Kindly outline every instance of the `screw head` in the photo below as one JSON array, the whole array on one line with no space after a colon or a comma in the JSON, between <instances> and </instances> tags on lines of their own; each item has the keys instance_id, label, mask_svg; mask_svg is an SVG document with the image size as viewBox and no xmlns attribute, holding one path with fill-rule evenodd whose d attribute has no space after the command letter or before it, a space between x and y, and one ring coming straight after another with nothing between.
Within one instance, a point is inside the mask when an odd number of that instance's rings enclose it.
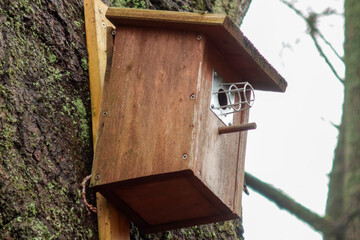
<instances>
[{"instance_id":1,"label":"screw head","mask_svg":"<svg viewBox=\"0 0 360 240\"><path fill-rule=\"evenodd\" d=\"M106 25L104 21L102 23L103 28L106 28Z\"/></svg>"},{"instance_id":2,"label":"screw head","mask_svg":"<svg viewBox=\"0 0 360 240\"><path fill-rule=\"evenodd\" d=\"M103 115L105 118L108 114L108 112L106 111L105 112L104 110Z\"/></svg>"},{"instance_id":3,"label":"screw head","mask_svg":"<svg viewBox=\"0 0 360 240\"><path fill-rule=\"evenodd\" d=\"M95 180L99 180L100 179L100 175L99 174L95 176Z\"/></svg>"},{"instance_id":4,"label":"screw head","mask_svg":"<svg viewBox=\"0 0 360 240\"><path fill-rule=\"evenodd\" d=\"M231 126L233 124L230 122L229 121L228 126Z\"/></svg>"},{"instance_id":5,"label":"screw head","mask_svg":"<svg viewBox=\"0 0 360 240\"><path fill-rule=\"evenodd\" d=\"M195 94L191 94L190 97L191 100L194 100L195 98Z\"/></svg>"},{"instance_id":6,"label":"screw head","mask_svg":"<svg viewBox=\"0 0 360 240\"><path fill-rule=\"evenodd\" d=\"M198 35L196 39L199 41L203 38L202 37L201 35Z\"/></svg>"},{"instance_id":7,"label":"screw head","mask_svg":"<svg viewBox=\"0 0 360 240\"><path fill-rule=\"evenodd\" d=\"M116 35L116 31L115 28L112 32L112 35Z\"/></svg>"},{"instance_id":8,"label":"screw head","mask_svg":"<svg viewBox=\"0 0 360 240\"><path fill-rule=\"evenodd\" d=\"M186 153L182 155L182 159L184 160L188 158L186 157L188 157Z\"/></svg>"},{"instance_id":9,"label":"screw head","mask_svg":"<svg viewBox=\"0 0 360 240\"><path fill-rule=\"evenodd\" d=\"M213 109L214 109L215 105L214 107L214 103L213 105L212 103L210 107Z\"/></svg>"},{"instance_id":10,"label":"screw head","mask_svg":"<svg viewBox=\"0 0 360 240\"><path fill-rule=\"evenodd\" d=\"M102 13L102 9L100 8L98 9L99 13Z\"/></svg>"}]
</instances>

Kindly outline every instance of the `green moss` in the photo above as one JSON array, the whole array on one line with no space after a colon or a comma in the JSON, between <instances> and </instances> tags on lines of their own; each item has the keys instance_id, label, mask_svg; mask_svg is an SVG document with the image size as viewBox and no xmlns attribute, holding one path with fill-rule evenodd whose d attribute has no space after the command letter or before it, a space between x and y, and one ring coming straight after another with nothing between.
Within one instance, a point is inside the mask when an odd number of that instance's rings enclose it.
<instances>
[{"instance_id":1,"label":"green moss","mask_svg":"<svg viewBox=\"0 0 360 240\"><path fill-rule=\"evenodd\" d=\"M144 0L112 0L111 2L113 7L133 8L144 9L146 8L146 4Z\"/></svg>"},{"instance_id":2,"label":"green moss","mask_svg":"<svg viewBox=\"0 0 360 240\"><path fill-rule=\"evenodd\" d=\"M93 233L91 229L89 228L87 231L88 237L91 238L93 237Z\"/></svg>"},{"instance_id":3,"label":"green moss","mask_svg":"<svg viewBox=\"0 0 360 240\"><path fill-rule=\"evenodd\" d=\"M52 64L56 62L57 60L56 56L52 53L49 53L48 58L49 63Z\"/></svg>"},{"instance_id":4,"label":"green moss","mask_svg":"<svg viewBox=\"0 0 360 240\"><path fill-rule=\"evenodd\" d=\"M82 100L80 99L75 99L77 100L73 100L72 103L74 106L80 118L86 118L87 112L86 114L86 109L84 105Z\"/></svg>"},{"instance_id":5,"label":"green moss","mask_svg":"<svg viewBox=\"0 0 360 240\"><path fill-rule=\"evenodd\" d=\"M83 24L81 22L74 20L74 24L77 28L81 28Z\"/></svg>"},{"instance_id":6,"label":"green moss","mask_svg":"<svg viewBox=\"0 0 360 240\"><path fill-rule=\"evenodd\" d=\"M74 45L78 47L78 52L69 52L75 57L67 62L57 51L50 49L57 46L55 30L53 25L46 25L42 18L42 10L49 7L43 5L42 1L18 0L4 8L4 3L0 2L0 13L4 21L0 28L8 34L0 55L0 194L0 207L0 239L90 239L96 237L96 231L85 216L84 207L81 203L81 195L77 188L77 184L81 180L83 168L76 169L75 165L87 159L89 146L89 123L86 105L83 101L88 100L87 89L87 83L73 80L74 74L69 73L75 69L87 68L87 64L84 47L79 44L84 39L63 39L65 48L70 45L70 40L75 41ZM71 150L73 131L83 141ZM83 28L83 21L74 21L75 27ZM80 62L73 68L68 66L79 60L76 55L85 61ZM72 19L78 19L83 17L77 8L78 15ZM86 73L80 73L81 77L86 80ZM69 110L63 109L64 104ZM1 183L6 181L6 187Z\"/></svg>"},{"instance_id":7,"label":"green moss","mask_svg":"<svg viewBox=\"0 0 360 240\"><path fill-rule=\"evenodd\" d=\"M165 231L165 239L169 239L168 240L172 239L173 236L172 236L171 232L167 231L166 233Z\"/></svg>"},{"instance_id":8,"label":"green moss","mask_svg":"<svg viewBox=\"0 0 360 240\"><path fill-rule=\"evenodd\" d=\"M81 60L81 64L82 68L86 71L88 70L88 63L86 58L82 58Z\"/></svg>"},{"instance_id":9,"label":"green moss","mask_svg":"<svg viewBox=\"0 0 360 240\"><path fill-rule=\"evenodd\" d=\"M191 1L193 8L196 9L197 12L205 12L203 13L207 12L207 7L206 9L205 1L200 1L195 0ZM183 6L183 8L185 11L189 11L188 7L187 6Z\"/></svg>"}]
</instances>

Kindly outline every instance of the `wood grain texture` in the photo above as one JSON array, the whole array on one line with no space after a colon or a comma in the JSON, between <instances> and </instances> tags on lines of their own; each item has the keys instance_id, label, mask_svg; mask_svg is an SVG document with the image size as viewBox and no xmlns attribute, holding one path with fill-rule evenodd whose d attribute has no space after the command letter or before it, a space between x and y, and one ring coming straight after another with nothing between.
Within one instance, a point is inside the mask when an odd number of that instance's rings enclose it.
<instances>
[{"instance_id":1,"label":"wood grain texture","mask_svg":"<svg viewBox=\"0 0 360 240\"><path fill-rule=\"evenodd\" d=\"M98 141L95 155L91 185L101 192L110 201L125 213L141 228L145 231L167 230L176 227L183 227L195 224L226 220L241 216L241 206L235 203L242 190L242 180L237 177L243 170L245 145L239 141L246 141L246 135L235 134L219 135L217 130L224 124L209 110L209 102L211 93L212 75L214 69L229 82L238 82L242 80L233 69L228 66L225 58L204 36L197 33L155 28L144 28L120 26L117 30L115 40L111 74L104 82L104 91ZM247 124L246 111L235 115L234 124ZM164 181L156 176L166 176ZM145 179L140 184L138 179Z\"/></svg>"},{"instance_id":2,"label":"wood grain texture","mask_svg":"<svg viewBox=\"0 0 360 240\"><path fill-rule=\"evenodd\" d=\"M222 14L207 14L184 12L167 11L151 10L138 9L120 8L109 8L106 14L107 18L116 25L123 25L124 20L128 20L128 22L133 22L140 21L147 22L148 26L158 26L166 23L182 25L182 24L213 25L222 25L225 19L226 19L226 15Z\"/></svg>"},{"instance_id":3,"label":"wood grain texture","mask_svg":"<svg viewBox=\"0 0 360 240\"><path fill-rule=\"evenodd\" d=\"M112 55L112 31L116 28L104 17L108 7L99 0L84 0L84 8L87 44L89 60L89 74L91 95L92 117L92 126L94 153L96 147L99 117L102 94L103 84L105 77L109 75L109 63L111 63ZM130 239L130 235L129 220L99 193L97 193L97 208L98 224L99 240L112 240L114 239L125 240Z\"/></svg>"},{"instance_id":4,"label":"wood grain texture","mask_svg":"<svg viewBox=\"0 0 360 240\"><path fill-rule=\"evenodd\" d=\"M107 43L108 27L115 29L114 25L104 16L108 8L106 5L99 0L84 0L84 8L86 32L86 36L89 60L89 73L91 96L92 116L94 149L96 144L98 128L98 124L100 109L103 83L107 66Z\"/></svg>"},{"instance_id":5,"label":"wood grain texture","mask_svg":"<svg viewBox=\"0 0 360 240\"><path fill-rule=\"evenodd\" d=\"M194 160L192 147L194 126L195 99L191 99L191 95L195 93L199 67L202 60L203 42L196 39L197 34L155 29L142 29L131 27L118 27L115 42L115 46L110 81L105 83L102 110L103 114L100 121L99 139L94 163L93 174L101 176L96 180L92 177L92 185L98 185L140 177L187 169ZM183 159L185 153L187 158Z\"/></svg>"},{"instance_id":6,"label":"wood grain texture","mask_svg":"<svg viewBox=\"0 0 360 240\"><path fill-rule=\"evenodd\" d=\"M120 209L147 232L163 230L231 219L241 215L241 200L243 184L245 151L247 132L219 135L218 131L223 125L209 109L209 103L213 68L228 82L248 81L257 89L276 91L285 91L286 82L260 54L235 25L224 15L201 14L110 8L106 15L117 27L114 54L112 54L111 28L104 15L107 7L99 1L86 0L85 20L96 25L87 27L92 104L95 157L91 185L100 190L108 199L97 193L98 215L100 239L129 239L128 219L114 208ZM249 110L234 115L234 124L247 124Z\"/></svg>"},{"instance_id":7,"label":"wood grain texture","mask_svg":"<svg viewBox=\"0 0 360 240\"><path fill-rule=\"evenodd\" d=\"M129 222L128 218L104 197L98 192L96 196L97 198L97 206L98 222L99 240L130 240L130 229Z\"/></svg>"},{"instance_id":8,"label":"wood grain texture","mask_svg":"<svg viewBox=\"0 0 360 240\"><path fill-rule=\"evenodd\" d=\"M223 221L233 219L239 216L233 212L218 198L194 175L192 171L187 170L185 171L175 172L138 178L115 183L107 184L101 187L102 193L120 209L129 216L131 216L132 221L140 228L142 232L147 233L162 231L213 222Z\"/></svg>"},{"instance_id":9,"label":"wood grain texture","mask_svg":"<svg viewBox=\"0 0 360 240\"><path fill-rule=\"evenodd\" d=\"M242 149L239 137L239 133L228 134L224 135L219 135L218 128L224 125L209 108L209 100L211 96L211 91L204 91L204 89L211 89L213 69L229 83L234 82L239 82L243 81L241 77L227 65L223 55L209 42L207 42L203 67L201 72L201 76L197 91L200 96L198 106L198 114L196 117L196 143L195 152L196 158L195 175L202 180L205 185L233 211L241 215L241 212L234 208L234 196L242 194L242 188L236 188L239 184L237 177L238 172L244 171L244 168L238 169L238 162L245 160L239 157L239 153L245 151L245 148ZM244 119L242 115L247 111L242 111L234 115L234 120L233 124L246 124L248 119ZM246 142L246 138L241 140Z\"/></svg>"},{"instance_id":10,"label":"wood grain texture","mask_svg":"<svg viewBox=\"0 0 360 240\"><path fill-rule=\"evenodd\" d=\"M113 8L109 8L106 15L116 26L125 25L164 28L196 32L205 34L209 40L216 46L225 58L227 63L236 71L239 76L241 75L244 81L250 82L255 89L262 90L284 92L288 84L283 77L271 66L239 29L229 18L224 15L214 14L206 14L162 11L131 9Z\"/></svg>"},{"instance_id":11,"label":"wood grain texture","mask_svg":"<svg viewBox=\"0 0 360 240\"><path fill-rule=\"evenodd\" d=\"M246 147L247 141L247 137L248 131L244 131L239 133L239 144L237 160L236 169L235 190L234 192L233 211L240 216L242 216L242 196L244 184L245 166ZM249 114L250 112L248 108L247 110L243 111L240 117L240 122L243 123L247 123L249 120Z\"/></svg>"}]
</instances>

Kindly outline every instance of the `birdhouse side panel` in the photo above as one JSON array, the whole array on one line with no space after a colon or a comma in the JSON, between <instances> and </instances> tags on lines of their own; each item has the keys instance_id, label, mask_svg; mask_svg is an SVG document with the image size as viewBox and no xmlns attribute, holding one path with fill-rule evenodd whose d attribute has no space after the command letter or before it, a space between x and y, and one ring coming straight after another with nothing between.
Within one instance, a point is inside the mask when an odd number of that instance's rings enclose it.
<instances>
[{"instance_id":1,"label":"birdhouse side panel","mask_svg":"<svg viewBox=\"0 0 360 240\"><path fill-rule=\"evenodd\" d=\"M243 175L239 173L243 171L242 156L245 150L243 144L246 140L246 136L239 133L224 134L220 135L218 132L219 127L224 127L225 125L210 109L210 101L212 93L211 88L214 74L214 70L218 74L228 83L241 82L241 76L237 75L228 65L221 53L208 41L206 47L201 81L200 98L199 108L196 125L198 130L196 141L196 169L195 173L210 190L227 206L233 211L239 214L235 209L239 207L236 201L235 196L241 195L242 186L238 186L241 182L238 176ZM244 117L247 113L247 110L233 114L233 125L247 123L248 119Z\"/></svg>"},{"instance_id":2,"label":"birdhouse side panel","mask_svg":"<svg viewBox=\"0 0 360 240\"><path fill-rule=\"evenodd\" d=\"M122 26L117 28L115 39L111 75L108 82L104 83L103 101L99 127L99 137L96 150L93 168L93 176L99 176L92 179L92 185L98 185L147 176L184 170L193 165L194 118L195 106L195 94L200 64L202 60L205 45L197 39L197 34L160 29L129 27Z\"/></svg>"},{"instance_id":3,"label":"birdhouse side panel","mask_svg":"<svg viewBox=\"0 0 360 240\"><path fill-rule=\"evenodd\" d=\"M247 141L247 137L248 131L244 131L239 133L239 145L238 154L237 171L235 181L234 203L233 210L236 213L241 217L242 213L242 196L244 184L245 165L246 147ZM247 110L243 111L241 115L239 116L240 118L240 122L243 123L248 123L249 119L249 114L250 112L248 108Z\"/></svg>"}]
</instances>

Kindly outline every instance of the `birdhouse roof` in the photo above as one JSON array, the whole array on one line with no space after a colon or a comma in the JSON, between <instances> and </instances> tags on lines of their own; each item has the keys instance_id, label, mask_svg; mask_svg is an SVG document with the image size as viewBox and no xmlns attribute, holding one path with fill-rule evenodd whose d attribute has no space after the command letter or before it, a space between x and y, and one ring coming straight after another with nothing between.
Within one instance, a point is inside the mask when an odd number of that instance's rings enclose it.
<instances>
[{"instance_id":1,"label":"birdhouse roof","mask_svg":"<svg viewBox=\"0 0 360 240\"><path fill-rule=\"evenodd\" d=\"M224 57L230 67L239 74L241 80L249 82L255 89L269 91L284 92L287 86L287 82L267 61L258 51L254 46L244 35L241 31L226 15L220 14L206 14L183 12L178 12L151 10L146 10L119 8L107 8L106 17L116 26L125 25L174 29L182 31L190 31L205 34L207 39L217 48Z\"/></svg>"}]
</instances>

